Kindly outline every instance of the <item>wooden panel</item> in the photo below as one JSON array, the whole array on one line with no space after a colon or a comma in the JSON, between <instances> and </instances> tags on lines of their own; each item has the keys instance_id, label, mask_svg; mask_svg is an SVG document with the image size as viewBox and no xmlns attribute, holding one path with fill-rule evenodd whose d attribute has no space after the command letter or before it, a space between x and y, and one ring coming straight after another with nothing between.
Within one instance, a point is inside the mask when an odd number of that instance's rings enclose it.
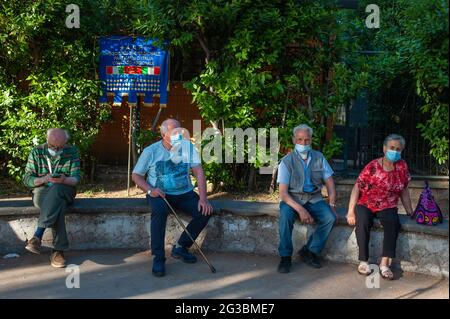
<instances>
[{"instance_id":1,"label":"wooden panel","mask_svg":"<svg viewBox=\"0 0 450 319\"><path fill-rule=\"evenodd\" d=\"M129 108L124 107L114 106L112 112L112 121L104 124L101 129L92 149L94 155L100 164L127 165L128 155ZM172 82L170 89L168 103L167 107L162 110L160 118L157 124L158 130L162 121L168 118L174 118L180 121L181 125L189 130L192 136L193 120L201 120L199 111L196 105L192 103L192 97L189 91L183 88L183 82ZM158 105L150 107L141 107L141 128L150 129L159 109ZM205 128L204 122L201 129Z\"/></svg>"}]
</instances>

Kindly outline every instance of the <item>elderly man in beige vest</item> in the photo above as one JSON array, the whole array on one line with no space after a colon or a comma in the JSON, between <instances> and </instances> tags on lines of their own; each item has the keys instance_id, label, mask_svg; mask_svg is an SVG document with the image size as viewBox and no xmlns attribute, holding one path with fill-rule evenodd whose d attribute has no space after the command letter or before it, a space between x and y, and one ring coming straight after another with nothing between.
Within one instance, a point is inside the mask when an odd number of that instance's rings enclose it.
<instances>
[{"instance_id":1,"label":"elderly man in beige vest","mask_svg":"<svg viewBox=\"0 0 450 319\"><path fill-rule=\"evenodd\" d=\"M333 171L322 153L311 149L311 143L313 131L309 126L302 124L293 129L293 141L296 149L283 157L279 165L278 178L280 201L279 237L280 235L279 252L281 259L278 268L279 273L290 273L291 263L291 257L293 252L292 233L295 220L299 218L304 224L316 224L316 230L309 238L306 244L298 253L303 261L314 268L321 268L319 256L326 243L333 226L337 219L336 210L336 193L333 177ZM324 183L329 194L329 204L324 201L321 192Z\"/></svg>"}]
</instances>

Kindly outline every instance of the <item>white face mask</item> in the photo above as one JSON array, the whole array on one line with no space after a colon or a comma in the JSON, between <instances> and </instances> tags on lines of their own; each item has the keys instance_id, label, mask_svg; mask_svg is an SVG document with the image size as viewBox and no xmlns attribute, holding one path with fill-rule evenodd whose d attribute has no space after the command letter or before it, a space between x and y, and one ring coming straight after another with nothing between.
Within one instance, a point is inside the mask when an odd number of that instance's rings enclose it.
<instances>
[{"instance_id":1,"label":"white face mask","mask_svg":"<svg viewBox=\"0 0 450 319\"><path fill-rule=\"evenodd\" d=\"M53 157L61 155L62 151L63 150L56 151L52 149L49 148L48 150L49 154Z\"/></svg>"}]
</instances>

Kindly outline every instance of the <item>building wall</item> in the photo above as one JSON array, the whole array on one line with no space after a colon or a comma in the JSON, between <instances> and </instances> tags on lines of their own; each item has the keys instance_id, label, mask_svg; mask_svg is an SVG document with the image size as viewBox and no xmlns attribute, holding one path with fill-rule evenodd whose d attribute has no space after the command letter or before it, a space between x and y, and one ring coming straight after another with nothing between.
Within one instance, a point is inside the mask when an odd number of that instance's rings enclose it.
<instances>
[{"instance_id":1,"label":"building wall","mask_svg":"<svg viewBox=\"0 0 450 319\"><path fill-rule=\"evenodd\" d=\"M112 109L112 121L104 124L92 148L93 153L99 164L120 165L126 165L128 158L128 143L129 121L130 108L123 106L114 106ZM158 130L162 121L169 117L177 119L181 122L181 126L189 129L192 135L193 121L201 119L197 106L192 103L192 96L189 91L183 88L183 82L171 82L167 107L162 110L157 126ZM141 128L150 129L159 109L158 105L150 107L141 107ZM201 128L205 128L204 123Z\"/></svg>"}]
</instances>

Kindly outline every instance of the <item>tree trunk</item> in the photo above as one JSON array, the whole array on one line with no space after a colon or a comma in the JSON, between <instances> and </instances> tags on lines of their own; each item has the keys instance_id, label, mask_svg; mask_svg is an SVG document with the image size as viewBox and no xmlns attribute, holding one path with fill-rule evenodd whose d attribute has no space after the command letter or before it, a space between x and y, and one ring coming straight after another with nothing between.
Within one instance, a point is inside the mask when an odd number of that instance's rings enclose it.
<instances>
[{"instance_id":1,"label":"tree trunk","mask_svg":"<svg viewBox=\"0 0 450 319\"><path fill-rule=\"evenodd\" d=\"M312 101L311 93L309 88L306 83L305 85L304 83L304 87L307 93L307 106L308 114L311 118L313 116Z\"/></svg>"},{"instance_id":2,"label":"tree trunk","mask_svg":"<svg viewBox=\"0 0 450 319\"><path fill-rule=\"evenodd\" d=\"M248 179L248 189L249 191L253 191L256 190L256 175L255 173L256 169L254 167L250 166L249 174Z\"/></svg>"},{"instance_id":3,"label":"tree trunk","mask_svg":"<svg viewBox=\"0 0 450 319\"><path fill-rule=\"evenodd\" d=\"M272 194L273 193L276 191L276 182L278 171L278 166L277 164L274 168L272 175L272 177L269 190Z\"/></svg>"},{"instance_id":4,"label":"tree trunk","mask_svg":"<svg viewBox=\"0 0 450 319\"><path fill-rule=\"evenodd\" d=\"M96 158L94 156L90 156L91 165L90 170L90 183L94 183L95 179L96 171Z\"/></svg>"}]
</instances>

